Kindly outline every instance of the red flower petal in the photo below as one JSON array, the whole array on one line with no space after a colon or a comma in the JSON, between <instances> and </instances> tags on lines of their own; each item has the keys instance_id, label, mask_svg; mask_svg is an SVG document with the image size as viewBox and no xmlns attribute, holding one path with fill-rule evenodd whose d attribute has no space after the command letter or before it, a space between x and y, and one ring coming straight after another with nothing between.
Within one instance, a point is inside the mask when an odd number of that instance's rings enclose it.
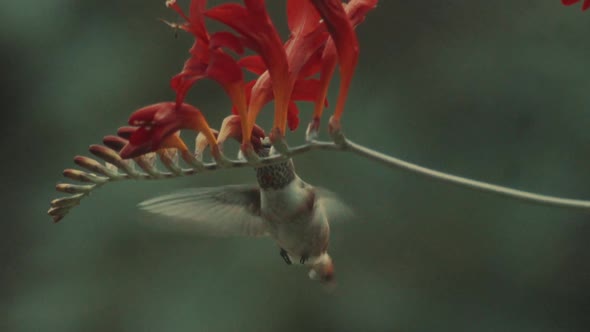
<instances>
[{"instance_id":1,"label":"red flower petal","mask_svg":"<svg viewBox=\"0 0 590 332\"><path fill-rule=\"evenodd\" d=\"M234 59L229 55L222 52L214 52L211 57L211 61L206 71L206 76L218 82L232 97L228 90L229 86L230 85L243 82L243 72Z\"/></svg>"},{"instance_id":2,"label":"red flower petal","mask_svg":"<svg viewBox=\"0 0 590 332\"><path fill-rule=\"evenodd\" d=\"M299 76L300 79L308 78L310 76L314 75L319 72L320 72L323 65L322 59L323 51L325 46L317 49L316 52L311 55L303 67L300 69Z\"/></svg>"},{"instance_id":3,"label":"red flower petal","mask_svg":"<svg viewBox=\"0 0 590 332\"><path fill-rule=\"evenodd\" d=\"M294 102L290 102L289 105L287 116L287 120L288 126L291 131L293 131L298 128L299 122L300 122L299 117L299 110L297 106Z\"/></svg>"},{"instance_id":4,"label":"red flower petal","mask_svg":"<svg viewBox=\"0 0 590 332\"><path fill-rule=\"evenodd\" d=\"M581 0L562 0L562 4L563 4L567 6L572 5L579 2Z\"/></svg>"},{"instance_id":5,"label":"red flower petal","mask_svg":"<svg viewBox=\"0 0 590 332\"><path fill-rule=\"evenodd\" d=\"M346 12L348 17L351 22L352 26L355 27L362 23L365 19L365 18L369 11L373 10L376 6L379 0L350 0L346 6Z\"/></svg>"},{"instance_id":6,"label":"red flower petal","mask_svg":"<svg viewBox=\"0 0 590 332\"><path fill-rule=\"evenodd\" d=\"M294 101L315 101L319 97L318 95L321 89L320 85L320 81L317 79L308 79L304 80L298 80L295 84L291 98Z\"/></svg>"},{"instance_id":7,"label":"red flower petal","mask_svg":"<svg viewBox=\"0 0 590 332\"><path fill-rule=\"evenodd\" d=\"M267 67L272 81L272 88L275 99L275 126L284 134L286 123L286 115L290 96L294 81L290 79L287 58L279 36L267 13L264 0L244 0L245 7L234 3L220 5L206 11L205 15L230 27L244 37L245 45L259 54ZM255 118L259 111L256 107L261 104L259 103L249 105L247 127L252 128ZM253 94L258 91L255 87Z\"/></svg>"},{"instance_id":8,"label":"red flower petal","mask_svg":"<svg viewBox=\"0 0 590 332\"><path fill-rule=\"evenodd\" d=\"M339 93L335 109L334 118L338 121L344 109L344 106L357 62L358 58L358 42L352 25L343 7L341 0L310 0L315 6L322 17L333 40L338 54L338 60L340 67L340 74L341 76Z\"/></svg>"},{"instance_id":9,"label":"red flower petal","mask_svg":"<svg viewBox=\"0 0 590 332\"><path fill-rule=\"evenodd\" d=\"M251 93L252 89L256 82L256 80L251 80L253 81L247 82L244 86L244 92L247 104L249 102L251 95ZM238 110L235 105L233 105L232 110L232 114L238 114Z\"/></svg>"},{"instance_id":10,"label":"red flower petal","mask_svg":"<svg viewBox=\"0 0 590 332\"><path fill-rule=\"evenodd\" d=\"M179 106L184 100L189 89L199 80L207 77L206 72L207 68L207 64L197 57L193 56L186 61L183 68L181 72L173 77L170 82L172 88L176 91L177 95L176 101Z\"/></svg>"},{"instance_id":11,"label":"red flower petal","mask_svg":"<svg viewBox=\"0 0 590 332\"><path fill-rule=\"evenodd\" d=\"M288 0L287 3L288 26L292 34L297 34L304 35L313 31L319 27L321 18L319 14L315 9L308 1L296 0Z\"/></svg>"},{"instance_id":12,"label":"red flower petal","mask_svg":"<svg viewBox=\"0 0 590 332\"><path fill-rule=\"evenodd\" d=\"M289 24L292 31L291 37L284 47L279 48L277 44L269 43L265 46L278 48L286 53L288 68L288 78L281 82L289 84L280 84L290 96L289 100L299 100L300 96L292 96L294 82L302 74L306 77L312 75L319 70L321 58L319 50L327 40L328 35L320 25L320 18L314 6L308 2L297 0L289 0L288 7ZM249 120L253 122L264 105L275 98L277 84L271 83L275 81L272 70L267 72L268 59L261 53L261 56L253 56L240 60L239 64L252 72L261 75L248 96L249 104ZM233 4L213 8L207 15L223 15L223 21L248 38L248 29L255 29L255 25L260 23L261 19L247 24L247 19L252 19L254 14L248 11L252 9L243 7ZM251 38L247 45L257 51L263 53L264 49L259 42ZM280 127L288 118L281 120L278 116L275 108L275 126ZM289 126L292 130L295 122L291 121ZM313 63L309 60L316 55ZM305 96L306 100L311 100L310 96ZM277 101L275 106L281 103ZM267 14L259 14L263 16Z\"/></svg>"},{"instance_id":13,"label":"red flower petal","mask_svg":"<svg viewBox=\"0 0 590 332\"><path fill-rule=\"evenodd\" d=\"M257 55L253 55L255 56L248 56L243 58L238 61L238 64L243 68L255 74L260 75L266 71L267 69L261 57Z\"/></svg>"},{"instance_id":14,"label":"red flower petal","mask_svg":"<svg viewBox=\"0 0 590 332\"><path fill-rule=\"evenodd\" d=\"M336 49L334 43L332 39L330 39L327 44L322 55L322 61L323 65L321 69L319 85L314 111L313 120L319 123L322 114L325 106L324 105L327 98L328 91L330 82L337 64L338 60Z\"/></svg>"},{"instance_id":15,"label":"red flower petal","mask_svg":"<svg viewBox=\"0 0 590 332\"><path fill-rule=\"evenodd\" d=\"M230 115L223 120L221 128L218 135L218 143L221 144L227 140L227 138L233 138L239 142L243 142L242 119L238 116L234 115ZM251 135L251 140L250 142L256 151L260 148L262 144L262 140L266 135L263 129L256 125L254 125Z\"/></svg>"},{"instance_id":16,"label":"red flower petal","mask_svg":"<svg viewBox=\"0 0 590 332\"><path fill-rule=\"evenodd\" d=\"M340 91L336 107L335 116L337 121L342 113L346 96L356 63L356 58L351 60L347 63L345 58L344 64L342 58L339 59L341 50L335 44L334 33L326 45L322 55L322 65L320 79L320 85L314 111L314 121L319 121L324 108L330 82L334 72L336 64L340 60L341 72L341 80ZM364 21L366 14L376 6L378 0L352 0L345 6L345 12L353 28ZM353 39L348 46L345 41L340 47L344 48L344 52L350 56L358 57L358 44L353 30L352 33ZM341 14L331 14L336 17L335 22L345 26ZM328 24L328 29L336 29L336 25L333 21L332 24ZM348 29L346 26L344 34L341 34L341 38L346 39ZM340 11L336 5L336 1L332 1L336 12ZM319 0L310 0L313 2L322 2ZM353 45L355 49L350 49ZM348 75L347 79L344 78Z\"/></svg>"},{"instance_id":17,"label":"red flower petal","mask_svg":"<svg viewBox=\"0 0 590 332\"><path fill-rule=\"evenodd\" d=\"M581 1L582 0L562 0L562 4L568 6L575 4ZM582 6L582 10L584 11L590 8L590 0L585 0Z\"/></svg>"},{"instance_id":18,"label":"red flower petal","mask_svg":"<svg viewBox=\"0 0 590 332\"><path fill-rule=\"evenodd\" d=\"M190 15L190 19L191 25L193 29L193 32L198 39L206 40L208 37L208 33L205 26L204 21L203 12L205 11L207 0L191 0L190 9L189 8Z\"/></svg>"},{"instance_id":19,"label":"red flower petal","mask_svg":"<svg viewBox=\"0 0 590 332\"><path fill-rule=\"evenodd\" d=\"M222 32L217 32L212 35L210 41L210 49L215 50L224 47L230 49L238 54L243 54L244 50L242 43L242 41L233 34L229 32L220 31Z\"/></svg>"},{"instance_id":20,"label":"red flower petal","mask_svg":"<svg viewBox=\"0 0 590 332\"><path fill-rule=\"evenodd\" d=\"M198 81L204 78L210 78L218 82L230 96L235 107L240 110L245 117L246 107L243 90L243 73L233 58L222 51L222 47L230 49L239 54L244 52L241 40L229 32L217 32L210 37L204 24L203 16L206 6L206 0L192 0L190 8L190 18L187 18L175 1L170 1L166 3L175 10L183 17L189 21L189 29L195 37L195 42L190 51L191 57L186 61L182 71L171 79L171 86L177 92L176 107L181 106L190 88Z\"/></svg>"},{"instance_id":21,"label":"red flower petal","mask_svg":"<svg viewBox=\"0 0 590 332\"><path fill-rule=\"evenodd\" d=\"M213 145L216 141L205 119L199 110L192 106L187 104L182 104L179 109L174 102L164 102L145 107L138 110L131 115L128 123L138 127L132 130L127 129L119 133L123 138L123 134L130 133L128 143L121 149L120 154L122 158L132 158L150 152L156 151L162 148L173 148L186 149L184 143L178 138L170 138L181 129L189 129L201 132L209 139Z\"/></svg>"}]
</instances>

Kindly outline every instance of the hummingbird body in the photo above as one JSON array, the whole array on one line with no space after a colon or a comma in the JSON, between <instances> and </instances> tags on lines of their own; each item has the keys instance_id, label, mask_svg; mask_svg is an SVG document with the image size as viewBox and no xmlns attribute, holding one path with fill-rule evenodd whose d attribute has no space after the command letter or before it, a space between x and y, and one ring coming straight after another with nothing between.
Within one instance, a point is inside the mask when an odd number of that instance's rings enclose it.
<instances>
[{"instance_id":1,"label":"hummingbird body","mask_svg":"<svg viewBox=\"0 0 590 332\"><path fill-rule=\"evenodd\" d=\"M200 231L216 235L225 235L270 236L280 248L281 255L287 263L297 262L310 267L309 277L326 283L332 281L334 268L330 257L327 252L330 232L329 219L344 217L350 215L350 210L331 193L324 189L313 187L302 180L295 172L292 159L281 163L256 168L257 185L235 185L212 188L203 188L186 190L178 193L159 197L141 203L139 207L148 212L167 217L168 223L173 222L180 226L190 226ZM273 153L272 148L267 144L259 153L262 157Z\"/></svg>"},{"instance_id":2,"label":"hummingbird body","mask_svg":"<svg viewBox=\"0 0 590 332\"><path fill-rule=\"evenodd\" d=\"M268 224L269 234L287 255L287 261L298 261L303 264L312 264L317 263L322 255L326 255L329 241L329 223L322 207L317 200L315 189L301 180L297 175L293 180L282 189L261 189L261 214Z\"/></svg>"}]
</instances>

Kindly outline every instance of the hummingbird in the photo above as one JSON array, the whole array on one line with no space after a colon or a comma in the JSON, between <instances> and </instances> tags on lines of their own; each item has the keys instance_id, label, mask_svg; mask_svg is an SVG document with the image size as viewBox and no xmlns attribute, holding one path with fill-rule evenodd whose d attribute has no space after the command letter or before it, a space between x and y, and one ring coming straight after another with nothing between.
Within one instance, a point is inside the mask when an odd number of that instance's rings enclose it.
<instances>
[{"instance_id":1,"label":"hummingbird","mask_svg":"<svg viewBox=\"0 0 590 332\"><path fill-rule=\"evenodd\" d=\"M186 228L212 235L225 236L239 235L257 237L270 236L278 246L280 255L289 266L295 263L309 268L309 278L329 285L334 283L334 265L331 257L328 253L331 221L351 218L352 210L327 189L312 186L301 179L295 171L293 160L289 159L280 163L262 166L255 168L257 184L228 185L219 187L187 189L150 199L139 204L141 210L163 218L166 222L175 224L176 228ZM261 156L268 156L276 153L266 138L257 154Z\"/></svg>"}]
</instances>

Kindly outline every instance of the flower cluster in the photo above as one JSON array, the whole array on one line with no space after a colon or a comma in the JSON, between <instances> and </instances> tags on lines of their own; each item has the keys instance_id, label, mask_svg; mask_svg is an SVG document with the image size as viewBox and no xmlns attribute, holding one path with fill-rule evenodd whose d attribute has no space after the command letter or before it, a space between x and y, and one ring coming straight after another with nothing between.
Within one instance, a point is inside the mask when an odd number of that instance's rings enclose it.
<instances>
[{"instance_id":1,"label":"flower cluster","mask_svg":"<svg viewBox=\"0 0 590 332\"><path fill-rule=\"evenodd\" d=\"M242 4L228 3L207 9L206 0L191 0L188 13L174 0L167 0L166 5L178 13L183 21L173 25L191 34L195 40L182 71L172 78L171 85L177 96L174 101L158 103L144 107L134 112L129 119L129 126L120 130L119 136L128 139L118 154L123 158L134 158L147 153L169 148L177 149L184 153L188 150L178 132L183 129L199 132L200 137L204 137L213 154L219 154L218 146L229 137L242 141L242 151L255 152L266 133L256 125L256 119L260 111L268 103L274 100L274 121L270 136L273 141L282 140L287 128L294 130L299 126L299 113L295 101L312 101L315 106L310 128L313 133L317 131L322 113L327 104L327 90L336 67L340 69L340 85L334 113L330 121L331 128L338 128L351 81L358 59L358 43L354 29L377 4L377 0L351 0L345 3L340 0L287 0L287 16L290 35L286 42L282 41L269 16L263 0L244 0ZM219 132L212 129L199 109L184 102L186 96L195 83L204 78L209 78L219 83L231 100L234 114L225 119ZM232 31L209 32L206 26L206 20L213 20L228 26ZM258 78L250 82L245 81L244 70L254 73ZM244 56L245 49L251 49L256 55Z\"/></svg>"}]
</instances>

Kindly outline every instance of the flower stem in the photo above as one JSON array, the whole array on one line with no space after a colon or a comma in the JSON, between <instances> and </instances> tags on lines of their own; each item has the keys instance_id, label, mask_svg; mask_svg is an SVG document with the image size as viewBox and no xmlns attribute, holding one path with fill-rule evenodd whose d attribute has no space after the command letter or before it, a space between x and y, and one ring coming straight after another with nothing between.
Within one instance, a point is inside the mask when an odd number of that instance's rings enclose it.
<instances>
[{"instance_id":1,"label":"flower stem","mask_svg":"<svg viewBox=\"0 0 590 332\"><path fill-rule=\"evenodd\" d=\"M388 167L400 169L443 182L470 189L497 195L536 204L564 208L590 209L590 201L585 200L571 199L545 195L519 190L453 175L424 167L384 154L355 143L345 138L345 144L340 146L339 150L349 151L364 157L378 162Z\"/></svg>"},{"instance_id":2,"label":"flower stem","mask_svg":"<svg viewBox=\"0 0 590 332\"><path fill-rule=\"evenodd\" d=\"M119 159L115 158L116 152L107 147L101 146L91 146L90 151L109 165L113 163L121 165L106 167L100 162L91 158L78 156L74 160L79 166L92 172L68 169L64 172L65 176L75 181L92 184L79 185L63 183L56 186L57 190L71 195L53 200L48 213L56 223L67 214L94 190L109 182L133 179L159 179L193 175L199 173L250 166L257 167L283 162L297 155L301 155L313 150L326 150L350 152L365 158L376 161L388 167L404 170L432 179L470 189L546 206L565 208L590 209L590 201L563 198L538 194L510 188L470 179L426 168L382 153L363 146L348 140L337 126L332 129L331 134L333 141L317 141L313 139L314 135L308 136L308 143L296 147L290 148L283 142L278 154L266 157L251 156L248 160L241 159L237 160L228 159L218 151L214 161L205 164L192 155L183 155L183 159L192 167L184 168L173 158L160 158L169 171L161 171L143 155L133 160L144 172L133 169L131 165L121 164Z\"/></svg>"}]
</instances>

